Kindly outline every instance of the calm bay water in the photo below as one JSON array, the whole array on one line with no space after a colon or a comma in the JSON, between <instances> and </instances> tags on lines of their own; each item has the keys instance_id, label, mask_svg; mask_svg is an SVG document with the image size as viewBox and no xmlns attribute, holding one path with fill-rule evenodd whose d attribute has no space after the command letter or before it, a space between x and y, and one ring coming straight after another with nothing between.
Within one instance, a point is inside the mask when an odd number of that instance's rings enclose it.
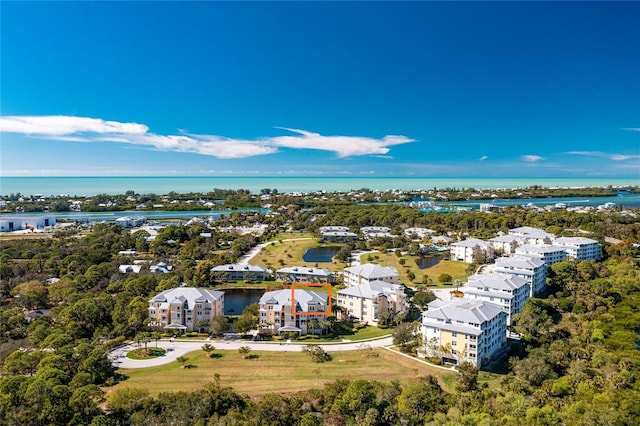
<instances>
[{"instance_id":1,"label":"calm bay water","mask_svg":"<svg viewBox=\"0 0 640 426\"><path fill-rule=\"evenodd\" d=\"M374 190L385 190L389 189L410 190L441 188L474 188L478 189L523 188L535 185L546 187L601 187L611 185L615 187L639 185L638 179L629 178L464 178L406 177L271 177L258 176L254 177L0 177L0 195L20 193L26 195L42 194L46 196L65 194L72 196L104 194L122 194L129 190L139 193L166 194L173 191L179 193L198 192L207 193L215 188L228 189L246 189L256 194L263 188L277 189L281 193L325 191L346 191L368 188Z\"/></svg>"}]
</instances>

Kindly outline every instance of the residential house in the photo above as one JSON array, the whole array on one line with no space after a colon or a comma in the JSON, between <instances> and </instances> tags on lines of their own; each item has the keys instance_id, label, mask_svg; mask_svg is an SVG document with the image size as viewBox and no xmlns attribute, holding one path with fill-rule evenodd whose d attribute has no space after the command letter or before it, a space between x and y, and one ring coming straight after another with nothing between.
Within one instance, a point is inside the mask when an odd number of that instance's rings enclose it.
<instances>
[{"instance_id":1,"label":"residential house","mask_svg":"<svg viewBox=\"0 0 640 426\"><path fill-rule=\"evenodd\" d=\"M384 281L376 280L339 290L337 294L337 304L347 310L350 317L359 321L377 325L381 313L389 311L394 314L398 314L407 311L407 305L406 297L403 286L396 284L391 284Z\"/></svg>"},{"instance_id":2,"label":"residential house","mask_svg":"<svg viewBox=\"0 0 640 426\"><path fill-rule=\"evenodd\" d=\"M134 265L129 264L125 264L123 265L119 265L119 272L124 274L133 273L140 273L142 266L143 265L137 264L132 264Z\"/></svg>"},{"instance_id":3,"label":"residential house","mask_svg":"<svg viewBox=\"0 0 640 426\"><path fill-rule=\"evenodd\" d=\"M455 299L448 301L436 300L428 304L428 310L422 313L422 331L424 346L424 354L428 357L441 357L445 363L450 363L456 365L463 362L469 362L480 368L499 353L506 343L507 315L501 306L488 301L462 298Z\"/></svg>"},{"instance_id":4,"label":"residential house","mask_svg":"<svg viewBox=\"0 0 640 426\"><path fill-rule=\"evenodd\" d=\"M487 260L493 259L494 255L494 249L491 244L483 240L472 238L453 243L450 245L451 260L462 261L468 263L486 263Z\"/></svg>"},{"instance_id":5,"label":"residential house","mask_svg":"<svg viewBox=\"0 0 640 426\"><path fill-rule=\"evenodd\" d=\"M346 268L343 271L343 283L346 287L350 287L359 285L374 281L384 281L393 284L400 284L400 275L395 268L388 266L384 267L376 264L367 263Z\"/></svg>"},{"instance_id":6,"label":"residential house","mask_svg":"<svg viewBox=\"0 0 640 426\"><path fill-rule=\"evenodd\" d=\"M553 241L553 245L563 247L566 252L568 257L581 261L586 260L601 260L602 246L595 240L582 237L562 237Z\"/></svg>"},{"instance_id":7,"label":"residential house","mask_svg":"<svg viewBox=\"0 0 640 426\"><path fill-rule=\"evenodd\" d=\"M544 262L537 258L526 256L517 255L509 257L501 257L496 259L495 263L494 272L499 273L517 276L525 279L530 284L530 297L544 292L546 288L546 267Z\"/></svg>"},{"instance_id":8,"label":"residential house","mask_svg":"<svg viewBox=\"0 0 640 426\"><path fill-rule=\"evenodd\" d=\"M324 231L320 230L320 240L323 242L349 242L358 240L358 234L352 232L344 231Z\"/></svg>"},{"instance_id":9,"label":"residential house","mask_svg":"<svg viewBox=\"0 0 640 426\"><path fill-rule=\"evenodd\" d=\"M150 325L162 328L166 330L191 331L197 331L202 322L209 323L216 317L224 314L224 292L192 287L177 287L160 293L152 298L149 302L149 310Z\"/></svg>"},{"instance_id":10,"label":"residential house","mask_svg":"<svg viewBox=\"0 0 640 426\"><path fill-rule=\"evenodd\" d=\"M302 335L316 331L309 322L313 320L323 322L329 314L328 294L301 289L284 289L264 293L259 302L260 324L262 329L271 333L296 332Z\"/></svg>"},{"instance_id":11,"label":"residential house","mask_svg":"<svg viewBox=\"0 0 640 426\"><path fill-rule=\"evenodd\" d=\"M133 228L141 226L146 222L146 217L142 216L126 216L115 219L115 222L125 228Z\"/></svg>"},{"instance_id":12,"label":"residential house","mask_svg":"<svg viewBox=\"0 0 640 426\"><path fill-rule=\"evenodd\" d=\"M321 268L298 266L293 267L287 267L279 269L275 272L275 276L276 280L288 282L330 283L335 283L335 276L332 272L325 268Z\"/></svg>"},{"instance_id":13,"label":"residential house","mask_svg":"<svg viewBox=\"0 0 640 426\"><path fill-rule=\"evenodd\" d=\"M507 315L507 325L511 325L512 316L521 312L523 306L526 300L530 299L530 285L524 278L513 275L496 273L492 274L478 274L470 276L464 287L460 289L464 294L464 298L485 300L500 305Z\"/></svg>"},{"instance_id":14,"label":"residential house","mask_svg":"<svg viewBox=\"0 0 640 426\"><path fill-rule=\"evenodd\" d=\"M264 268L258 265L240 264L227 264L215 266L211 270L217 279L225 281L239 281L243 280L248 281L261 281L266 280L269 276L269 272Z\"/></svg>"}]
</instances>

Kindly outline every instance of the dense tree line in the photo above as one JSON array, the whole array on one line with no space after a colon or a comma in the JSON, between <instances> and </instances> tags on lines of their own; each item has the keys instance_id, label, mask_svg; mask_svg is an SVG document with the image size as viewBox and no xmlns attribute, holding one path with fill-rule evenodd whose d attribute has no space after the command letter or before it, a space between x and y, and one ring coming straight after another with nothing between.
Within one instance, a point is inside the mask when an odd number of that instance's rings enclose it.
<instances>
[{"instance_id":1,"label":"dense tree line","mask_svg":"<svg viewBox=\"0 0 640 426\"><path fill-rule=\"evenodd\" d=\"M504 214L426 214L399 205L315 207L311 211L283 213L310 230L325 224L355 226L378 225L401 229L406 225L459 230L475 236L523 225L559 228L561 234L579 229L593 231L597 237L611 236L628 240L619 245L607 245L604 262L560 262L551 268L548 281L549 297L528 300L522 313L515 318L515 330L522 334L522 344L512 351L503 379L493 387L480 386L475 368L461 365L455 386L447 394L433 377L417 377L405 382L341 380L293 396L267 395L254 400L223 386L215 380L200 391L167 393L152 397L143 389L123 389L106 395L104 388L120 379L106 358L108 348L145 330L149 295L178 285L182 282L204 285L214 282L208 271L214 262L231 261L259 241L256 237L220 233L205 225L164 227L153 242L147 242L145 233L128 231L116 225L98 225L87 235L58 235L48 239L3 241L0 266L0 288L3 298L0 313L0 424L15 425L135 425L172 424L307 425L540 424L577 425L640 424L640 354L638 347L640 324L640 260L637 246L638 219L612 214L583 215L565 212L535 214L520 208L505 209ZM127 260L116 253L131 248L140 248L149 259L171 261L175 267L171 274L120 275L117 265ZM399 332L397 344L412 352L416 344L408 325ZM28 322L24 310L51 308L51 315ZM237 323L242 330L255 323L255 305ZM433 295L421 291L416 303L425 304ZM47 286L45 280L53 276L61 279ZM211 238L200 235L211 231Z\"/></svg>"}]
</instances>

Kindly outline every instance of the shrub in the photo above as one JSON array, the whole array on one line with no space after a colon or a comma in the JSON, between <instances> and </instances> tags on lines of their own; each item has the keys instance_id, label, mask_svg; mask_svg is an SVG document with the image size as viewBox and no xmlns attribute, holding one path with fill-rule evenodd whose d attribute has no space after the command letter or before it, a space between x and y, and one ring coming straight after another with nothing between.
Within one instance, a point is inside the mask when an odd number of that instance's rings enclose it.
<instances>
[{"instance_id":1,"label":"shrub","mask_svg":"<svg viewBox=\"0 0 640 426\"><path fill-rule=\"evenodd\" d=\"M306 345L302 350L307 353L308 353L312 361L318 363L326 362L331 360L331 355L325 351L318 345L313 344L311 345Z\"/></svg>"}]
</instances>

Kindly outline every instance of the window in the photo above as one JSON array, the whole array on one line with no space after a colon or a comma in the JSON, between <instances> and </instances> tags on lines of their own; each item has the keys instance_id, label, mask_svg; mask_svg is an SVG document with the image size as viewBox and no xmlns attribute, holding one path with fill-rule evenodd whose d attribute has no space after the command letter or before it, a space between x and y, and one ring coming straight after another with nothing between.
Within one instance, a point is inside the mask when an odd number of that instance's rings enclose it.
<instances>
[{"instance_id":1,"label":"window","mask_svg":"<svg viewBox=\"0 0 640 426\"><path fill-rule=\"evenodd\" d=\"M454 339L451 343L452 346L457 346L457 341L455 340Z\"/></svg>"},{"instance_id":2,"label":"window","mask_svg":"<svg viewBox=\"0 0 640 426\"><path fill-rule=\"evenodd\" d=\"M452 338L453 337L457 337L457 332L453 331L451 333Z\"/></svg>"}]
</instances>

